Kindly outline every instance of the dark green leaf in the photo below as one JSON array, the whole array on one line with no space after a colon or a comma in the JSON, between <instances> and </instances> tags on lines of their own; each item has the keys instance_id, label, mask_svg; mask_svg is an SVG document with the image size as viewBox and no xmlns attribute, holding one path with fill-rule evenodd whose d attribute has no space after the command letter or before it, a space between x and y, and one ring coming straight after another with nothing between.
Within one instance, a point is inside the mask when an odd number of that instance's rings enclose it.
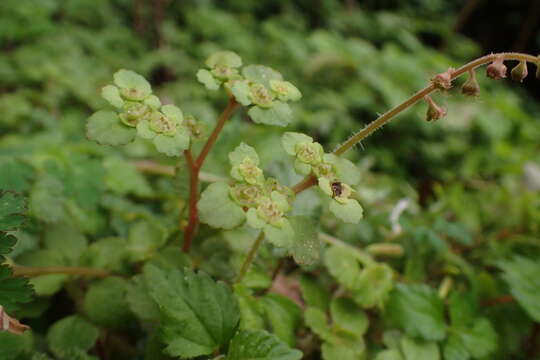
<instances>
[{"instance_id":1,"label":"dark green leaf","mask_svg":"<svg viewBox=\"0 0 540 360\"><path fill-rule=\"evenodd\" d=\"M262 330L251 331L249 330L243 330L234 336L230 344L226 360L253 360L257 359L264 360L298 360L302 358L302 353L297 350L289 348L286 344L280 341L277 337Z\"/></svg>"}]
</instances>

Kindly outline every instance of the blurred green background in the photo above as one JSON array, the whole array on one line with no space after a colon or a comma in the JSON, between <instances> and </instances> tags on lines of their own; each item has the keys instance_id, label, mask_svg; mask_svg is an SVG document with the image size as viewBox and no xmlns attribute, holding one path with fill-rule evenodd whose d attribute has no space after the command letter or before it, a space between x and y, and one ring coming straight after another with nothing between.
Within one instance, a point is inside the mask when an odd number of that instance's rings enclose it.
<instances>
[{"instance_id":1,"label":"blurred green background","mask_svg":"<svg viewBox=\"0 0 540 360\"><path fill-rule=\"evenodd\" d=\"M357 130L425 85L433 75L490 52L515 50L538 54L540 46L540 1L350 0L4 0L0 1L0 188L28 194L31 218L14 253L14 261L24 265L73 265L103 267L121 271L127 267L94 259L99 249L86 246L109 236L129 237L130 225L141 219L157 219L167 226L172 238L177 239L176 219L185 204L177 200L184 190L174 178L137 174L132 161L151 160L174 166L176 160L158 156L143 141L117 148L95 146L84 138L86 117L105 104L99 92L119 67L134 70L146 76L163 102L172 102L211 126L227 100L222 92L209 92L196 81L195 73L208 55L217 50L234 50L248 63L262 63L280 71L303 92L303 100L294 105L295 120L290 128L310 134L330 150ZM425 104L414 106L346 155L362 168L364 179L358 190L367 218L358 226L337 224L322 215L317 197L306 194L298 213L322 217L324 227L346 241L364 245L380 241L391 235L390 213L401 198L410 204L402 216L403 242L407 256L394 264L408 281L438 280L447 269L437 262L450 247L479 267L480 294L494 296L505 293L504 286L489 275L494 260L513 254L539 255L538 236L540 229L540 82L530 75L522 84L488 80L480 69L481 96L471 100L458 93L462 78L448 94L436 94L434 100L448 108L448 116L434 123L424 122ZM258 149L265 168L291 186L298 178L278 147L283 129L252 125L244 112L238 113L225 130L203 170L219 177L228 174L226 154L245 138ZM20 313L39 334L67 311L61 306L69 296L62 288L65 278L40 283L39 301ZM195 257L213 260L200 266L211 274L226 278L232 276L226 264L236 249L217 246L213 232L203 228ZM57 230L58 223L85 237L84 246L72 251L78 256L54 258L46 234ZM505 340L501 346L500 359L519 354L526 332L504 324L506 313L495 315L502 325L496 327ZM517 313L515 325L527 330L532 323L517 307L504 310Z\"/></svg>"}]
</instances>

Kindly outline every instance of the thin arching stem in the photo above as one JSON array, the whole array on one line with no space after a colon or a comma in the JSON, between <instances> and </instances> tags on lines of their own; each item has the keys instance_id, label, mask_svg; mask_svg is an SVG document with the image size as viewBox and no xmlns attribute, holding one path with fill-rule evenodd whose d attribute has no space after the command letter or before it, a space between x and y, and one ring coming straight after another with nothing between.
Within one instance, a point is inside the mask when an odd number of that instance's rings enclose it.
<instances>
[{"instance_id":1,"label":"thin arching stem","mask_svg":"<svg viewBox=\"0 0 540 360\"><path fill-rule=\"evenodd\" d=\"M16 266L12 267L14 277L15 276L26 277L32 277L44 275L55 274L63 274L84 276L99 277L107 277L112 275L111 273L103 270L91 268L77 267L36 267Z\"/></svg>"},{"instance_id":2,"label":"thin arching stem","mask_svg":"<svg viewBox=\"0 0 540 360\"><path fill-rule=\"evenodd\" d=\"M240 283L246 274L255 258L257 252L264 239L264 233L265 232L261 231L258 236L255 240L241 267L240 271L237 276L235 283Z\"/></svg>"}]
</instances>

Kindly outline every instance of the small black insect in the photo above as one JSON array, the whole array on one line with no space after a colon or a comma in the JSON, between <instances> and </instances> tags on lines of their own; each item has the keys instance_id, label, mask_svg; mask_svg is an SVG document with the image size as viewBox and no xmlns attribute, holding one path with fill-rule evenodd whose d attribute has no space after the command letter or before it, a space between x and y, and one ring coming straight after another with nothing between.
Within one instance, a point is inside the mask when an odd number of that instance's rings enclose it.
<instances>
[{"instance_id":1,"label":"small black insect","mask_svg":"<svg viewBox=\"0 0 540 360\"><path fill-rule=\"evenodd\" d=\"M331 188L333 193L333 197L338 197L342 195L343 190L342 183L340 182L334 182L331 184Z\"/></svg>"}]
</instances>

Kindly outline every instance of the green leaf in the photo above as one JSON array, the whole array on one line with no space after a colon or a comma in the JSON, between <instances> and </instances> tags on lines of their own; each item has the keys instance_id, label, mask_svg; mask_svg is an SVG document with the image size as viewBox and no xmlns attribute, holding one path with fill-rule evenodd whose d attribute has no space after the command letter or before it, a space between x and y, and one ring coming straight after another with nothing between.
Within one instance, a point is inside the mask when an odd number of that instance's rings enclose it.
<instances>
[{"instance_id":1,"label":"green leaf","mask_svg":"<svg viewBox=\"0 0 540 360\"><path fill-rule=\"evenodd\" d=\"M50 349L58 356L62 355L67 351L74 349L78 349L86 351L93 347L99 336L99 330L93 325L77 315L73 315L64 318L54 323L48 330L47 337Z\"/></svg>"},{"instance_id":2,"label":"green leaf","mask_svg":"<svg viewBox=\"0 0 540 360\"><path fill-rule=\"evenodd\" d=\"M286 344L280 341L277 337L262 330L250 331L252 330L243 330L234 336L230 344L226 360L253 360L257 359L264 360L298 360L302 358L302 353L298 350L289 348Z\"/></svg>"},{"instance_id":3,"label":"green leaf","mask_svg":"<svg viewBox=\"0 0 540 360\"><path fill-rule=\"evenodd\" d=\"M467 328L459 331L460 337L464 345L472 356L475 358L484 358L491 354L493 354L497 348L497 334L488 319L480 318L473 323L472 327Z\"/></svg>"},{"instance_id":4,"label":"green leaf","mask_svg":"<svg viewBox=\"0 0 540 360\"><path fill-rule=\"evenodd\" d=\"M19 309L20 305L21 304L29 302L32 298L33 294L33 289L26 278L18 277L13 277L11 269L5 265L0 265L0 303L8 313ZM3 240L0 234L0 242L3 242Z\"/></svg>"},{"instance_id":5,"label":"green leaf","mask_svg":"<svg viewBox=\"0 0 540 360\"><path fill-rule=\"evenodd\" d=\"M113 75L115 84L122 89L133 89L137 91L137 94L135 100L142 100L151 94L152 92L151 86L146 79L142 76L130 70L121 69Z\"/></svg>"},{"instance_id":6,"label":"green leaf","mask_svg":"<svg viewBox=\"0 0 540 360\"><path fill-rule=\"evenodd\" d=\"M235 98L237 102L243 105L244 106L248 106L252 103L250 98L249 96L250 92L250 88L247 81L240 80L232 81L232 85L229 86L231 92Z\"/></svg>"},{"instance_id":7,"label":"green leaf","mask_svg":"<svg viewBox=\"0 0 540 360\"><path fill-rule=\"evenodd\" d=\"M56 252L60 255L70 260L75 264L87 245L88 241L82 232L72 225L63 223L57 223L47 227L44 236L44 243L46 248Z\"/></svg>"},{"instance_id":8,"label":"green leaf","mask_svg":"<svg viewBox=\"0 0 540 360\"><path fill-rule=\"evenodd\" d=\"M436 291L425 284L398 284L392 293L386 309L389 318L406 331L407 334L413 337L421 337L427 340L432 340L436 341L441 340L445 337L446 329L444 318L443 304Z\"/></svg>"},{"instance_id":9,"label":"green leaf","mask_svg":"<svg viewBox=\"0 0 540 360\"><path fill-rule=\"evenodd\" d=\"M90 244L90 246L86 248L81 256L81 264L85 266L113 271L120 271L123 267L128 255L127 252L127 241L122 238L109 237L101 239Z\"/></svg>"},{"instance_id":10,"label":"green leaf","mask_svg":"<svg viewBox=\"0 0 540 360\"><path fill-rule=\"evenodd\" d=\"M124 104L124 100L121 98L119 88L113 85L108 85L104 87L103 86L101 93L102 97L107 101L113 106L117 108L121 108Z\"/></svg>"},{"instance_id":11,"label":"green leaf","mask_svg":"<svg viewBox=\"0 0 540 360\"><path fill-rule=\"evenodd\" d=\"M536 260L532 260L521 256L515 256L510 260L499 262L499 266L504 272L502 277L508 285L511 293L530 316L536 321L540 321L540 279L537 274L540 274L540 261Z\"/></svg>"},{"instance_id":12,"label":"green leaf","mask_svg":"<svg viewBox=\"0 0 540 360\"><path fill-rule=\"evenodd\" d=\"M325 251L324 258L324 263L330 274L337 279L340 284L350 289L355 287L357 279L360 275L360 268L356 256L349 249L339 246L331 246Z\"/></svg>"},{"instance_id":13,"label":"green leaf","mask_svg":"<svg viewBox=\"0 0 540 360\"><path fill-rule=\"evenodd\" d=\"M278 247L284 248L290 250L293 245L295 235L292 227L287 219L283 219L282 227L278 227L268 224L264 225L263 232L269 242Z\"/></svg>"},{"instance_id":14,"label":"green leaf","mask_svg":"<svg viewBox=\"0 0 540 360\"><path fill-rule=\"evenodd\" d=\"M440 355L439 348L435 342L429 342L411 338L404 336L401 340L401 347L405 360L440 360Z\"/></svg>"},{"instance_id":15,"label":"green leaf","mask_svg":"<svg viewBox=\"0 0 540 360\"><path fill-rule=\"evenodd\" d=\"M123 145L131 142L135 138L136 130L123 124L117 114L112 111L100 110L92 115L88 120L86 126L86 135L88 139L103 145Z\"/></svg>"},{"instance_id":16,"label":"green leaf","mask_svg":"<svg viewBox=\"0 0 540 360\"><path fill-rule=\"evenodd\" d=\"M158 249L165 244L167 237L164 229L155 222L143 220L132 225L129 230L128 241L126 250L129 256L132 261L141 261L150 258L156 251Z\"/></svg>"},{"instance_id":17,"label":"green leaf","mask_svg":"<svg viewBox=\"0 0 540 360\"><path fill-rule=\"evenodd\" d=\"M289 220L294 232L294 238L291 250L295 262L302 265L311 265L320 260L321 246L317 231L318 227L315 219L305 216L296 216L294 217L290 217Z\"/></svg>"},{"instance_id":18,"label":"green leaf","mask_svg":"<svg viewBox=\"0 0 540 360\"><path fill-rule=\"evenodd\" d=\"M239 305L240 315L240 329L264 329L265 325L265 321L264 317L265 309L262 303L252 295L249 289L242 283L234 285L234 293Z\"/></svg>"},{"instance_id":19,"label":"green leaf","mask_svg":"<svg viewBox=\"0 0 540 360\"><path fill-rule=\"evenodd\" d=\"M58 221L65 217L64 200L64 188L61 182L52 176L44 176L36 182L30 194L29 207L30 212L37 218L46 222L53 223Z\"/></svg>"},{"instance_id":20,"label":"green leaf","mask_svg":"<svg viewBox=\"0 0 540 360\"><path fill-rule=\"evenodd\" d=\"M281 139L282 146L287 153L294 156L296 155L296 145L300 143L313 143L313 138L309 136L302 133L292 132L285 132Z\"/></svg>"},{"instance_id":21,"label":"green leaf","mask_svg":"<svg viewBox=\"0 0 540 360\"><path fill-rule=\"evenodd\" d=\"M299 324L301 316L301 311L298 305L288 298L277 294L268 294L261 299L266 312L266 317L267 317L272 329L272 333L290 346L294 346L296 339L296 330Z\"/></svg>"},{"instance_id":22,"label":"green leaf","mask_svg":"<svg viewBox=\"0 0 540 360\"><path fill-rule=\"evenodd\" d=\"M396 349L387 349L389 350L385 350L378 352L374 359L375 360L403 360L403 358L400 351Z\"/></svg>"},{"instance_id":23,"label":"green leaf","mask_svg":"<svg viewBox=\"0 0 540 360\"><path fill-rule=\"evenodd\" d=\"M363 307L368 308L375 306L382 306L386 301L394 285L394 273L391 267L386 264L374 264L367 267L361 271L360 275L357 279L352 290L354 300Z\"/></svg>"},{"instance_id":24,"label":"green leaf","mask_svg":"<svg viewBox=\"0 0 540 360\"><path fill-rule=\"evenodd\" d=\"M197 206L199 211L200 221L216 228L231 229L240 225L245 219L245 214L241 207L232 200L229 195L229 188L228 184L221 182L215 182L217 183L210 184L203 192Z\"/></svg>"},{"instance_id":25,"label":"green leaf","mask_svg":"<svg viewBox=\"0 0 540 360\"><path fill-rule=\"evenodd\" d=\"M207 89L211 90L215 90L219 89L220 83L217 79L215 79L211 72L205 69L199 69L196 75L198 81L204 85Z\"/></svg>"},{"instance_id":26,"label":"green leaf","mask_svg":"<svg viewBox=\"0 0 540 360\"><path fill-rule=\"evenodd\" d=\"M185 150L189 147L190 139L189 135L184 127L178 127L176 133L172 136L161 134L156 135L153 139L153 142L159 152L171 157L177 157L182 155L184 150Z\"/></svg>"},{"instance_id":27,"label":"green leaf","mask_svg":"<svg viewBox=\"0 0 540 360\"><path fill-rule=\"evenodd\" d=\"M54 250L45 249L35 250L36 251L27 252L18 257L17 261L20 265L41 267L60 266L65 266L66 264L60 253ZM44 275L33 277L29 279L31 286L32 284L37 295L44 296L52 295L61 290L65 281L69 278L64 274L52 274L50 275Z\"/></svg>"},{"instance_id":28,"label":"green leaf","mask_svg":"<svg viewBox=\"0 0 540 360\"><path fill-rule=\"evenodd\" d=\"M259 165L259 158L257 153L255 149L242 141L232 152L228 153L228 156L231 166L235 166L240 165L247 157L253 162L255 166Z\"/></svg>"},{"instance_id":29,"label":"green leaf","mask_svg":"<svg viewBox=\"0 0 540 360\"><path fill-rule=\"evenodd\" d=\"M145 276L138 275L133 277L127 286L126 299L131 311L139 318L146 321L159 321L160 316L159 309L156 303L149 294L149 288Z\"/></svg>"},{"instance_id":30,"label":"green leaf","mask_svg":"<svg viewBox=\"0 0 540 360\"><path fill-rule=\"evenodd\" d=\"M245 78L250 81L264 85L267 89L271 89L270 80L283 80L282 75L277 71L269 67L261 65L249 65L242 68L242 73Z\"/></svg>"},{"instance_id":31,"label":"green leaf","mask_svg":"<svg viewBox=\"0 0 540 360\"><path fill-rule=\"evenodd\" d=\"M444 360L470 360L470 355L467 349L460 338L459 334L450 334L443 348Z\"/></svg>"},{"instance_id":32,"label":"green leaf","mask_svg":"<svg viewBox=\"0 0 540 360\"><path fill-rule=\"evenodd\" d=\"M304 319L307 326L317 335L324 340L332 340L334 337L330 327L328 324L328 320L326 314L322 309L313 307L307 307L304 313Z\"/></svg>"},{"instance_id":33,"label":"green leaf","mask_svg":"<svg viewBox=\"0 0 540 360\"><path fill-rule=\"evenodd\" d=\"M304 301L308 307L314 307L318 308L322 310L326 310L330 301L330 295L327 289L316 281L316 279L307 275L303 275L300 279L300 287Z\"/></svg>"},{"instance_id":34,"label":"green leaf","mask_svg":"<svg viewBox=\"0 0 540 360\"><path fill-rule=\"evenodd\" d=\"M0 159L0 175L0 190L8 190L21 193L29 190L31 186L31 182L35 179L35 174L33 168L25 163L14 158Z\"/></svg>"},{"instance_id":35,"label":"green leaf","mask_svg":"<svg viewBox=\"0 0 540 360\"><path fill-rule=\"evenodd\" d=\"M291 83L287 81L274 80L270 80L269 84L271 89L275 93L279 100L286 102L289 101L298 101L302 96L301 92Z\"/></svg>"},{"instance_id":36,"label":"green leaf","mask_svg":"<svg viewBox=\"0 0 540 360\"><path fill-rule=\"evenodd\" d=\"M362 359L365 354L365 344L363 339L353 341L343 341L334 343L328 342L324 342L321 347L323 360L353 360Z\"/></svg>"},{"instance_id":37,"label":"green leaf","mask_svg":"<svg viewBox=\"0 0 540 360\"><path fill-rule=\"evenodd\" d=\"M347 223L358 224L363 217L363 209L359 203L354 199L349 199L345 204L341 203L335 200L330 200L329 210L339 219Z\"/></svg>"},{"instance_id":38,"label":"green leaf","mask_svg":"<svg viewBox=\"0 0 540 360\"><path fill-rule=\"evenodd\" d=\"M364 311L351 300L346 298L337 298L331 301L330 309L333 325L337 328L351 336L357 338L361 338L367 330L369 323L367 316Z\"/></svg>"},{"instance_id":39,"label":"green leaf","mask_svg":"<svg viewBox=\"0 0 540 360\"><path fill-rule=\"evenodd\" d=\"M153 266L149 266L145 271L148 275L147 283L150 288L151 295L158 305L161 313L161 337L166 346L165 352L171 356L175 356L187 358L210 354L221 346L228 342L235 332L239 319L239 310L238 305L230 289L223 284L214 282L209 276L201 272L197 273L187 270L182 271L174 270L167 273Z\"/></svg>"},{"instance_id":40,"label":"green leaf","mask_svg":"<svg viewBox=\"0 0 540 360\"><path fill-rule=\"evenodd\" d=\"M263 108L258 106L254 106L249 109L248 114L252 120L256 123L263 124L272 125L284 127L288 125L292 120L292 111L288 104L281 102L277 101L269 108Z\"/></svg>"},{"instance_id":41,"label":"green leaf","mask_svg":"<svg viewBox=\"0 0 540 360\"><path fill-rule=\"evenodd\" d=\"M109 189L121 195L130 194L146 197L152 195L153 191L145 177L128 161L119 157L110 156L106 158L103 164L107 172L104 179L106 184Z\"/></svg>"},{"instance_id":42,"label":"green leaf","mask_svg":"<svg viewBox=\"0 0 540 360\"><path fill-rule=\"evenodd\" d=\"M21 335L14 334L4 331L0 331L0 359L5 360L19 360L23 354L31 351L33 347L33 340L32 333L28 331Z\"/></svg>"},{"instance_id":43,"label":"green leaf","mask_svg":"<svg viewBox=\"0 0 540 360\"><path fill-rule=\"evenodd\" d=\"M0 231L7 231L14 230L18 227L24 222L25 218L26 217L22 214L26 212L26 205L24 197L23 197L12 192L0 192Z\"/></svg>"},{"instance_id":44,"label":"green leaf","mask_svg":"<svg viewBox=\"0 0 540 360\"><path fill-rule=\"evenodd\" d=\"M242 66L242 59L235 53L231 51L218 51L209 56L205 62L205 63L209 68L213 68L217 66L236 68Z\"/></svg>"},{"instance_id":45,"label":"green leaf","mask_svg":"<svg viewBox=\"0 0 540 360\"><path fill-rule=\"evenodd\" d=\"M125 299L127 288L127 281L120 278L114 277L110 277L105 279L94 282L89 288L84 299L84 308L88 318L97 324L108 327L117 328L126 327L132 317L127 303Z\"/></svg>"}]
</instances>

